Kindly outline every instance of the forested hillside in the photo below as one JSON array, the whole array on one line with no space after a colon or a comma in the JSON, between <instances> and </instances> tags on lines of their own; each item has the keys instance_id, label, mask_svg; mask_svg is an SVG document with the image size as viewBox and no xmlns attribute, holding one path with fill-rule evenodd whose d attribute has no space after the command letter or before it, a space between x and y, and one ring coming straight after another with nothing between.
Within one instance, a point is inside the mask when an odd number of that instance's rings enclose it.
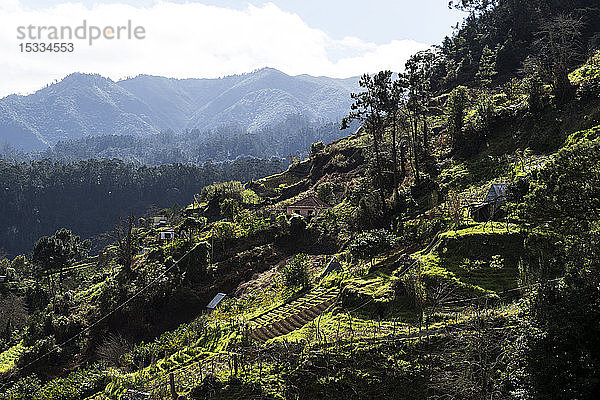
<instances>
[{"instance_id":1,"label":"forested hillside","mask_svg":"<svg viewBox=\"0 0 600 400\"><path fill-rule=\"evenodd\" d=\"M90 253L91 244L65 228L37 240L30 254L0 260L0 399L353 399L596 400L600 391L600 53L593 50L598 8L588 2L564 1L464 0L458 4L474 12L442 47L412 55L401 74L386 71L362 76L341 127L359 123L361 128L329 143L313 142L306 160L294 160L285 171L247 182L232 180L206 185L180 207L155 211L141 220L123 218L108 244ZM85 166L95 173L72 176L90 187L99 176L95 165L116 165L163 191L179 179L181 166L128 169L122 162L85 162L69 164L76 171ZM22 189L17 178L14 185L35 203L37 184ZM510 63L496 45L507 46L513 41L515 58ZM5 164L5 170L36 170L34 164ZM476 38L489 40L488 45L476 53ZM3 203L26 207L18 197Z\"/></svg>"},{"instance_id":2,"label":"forested hillside","mask_svg":"<svg viewBox=\"0 0 600 400\"><path fill-rule=\"evenodd\" d=\"M450 6L469 11L471 15L465 20L456 34L445 39L440 48L447 61L448 85L471 83L476 82L482 61L487 58L493 60L497 66L494 81L504 82L516 75L528 65L527 59L545 64L563 64L564 72L582 62L600 47L600 9L596 1L582 0L532 0L528 1L482 0L451 0ZM562 42L565 51L559 51L554 45L565 38L560 33L569 35L568 40Z\"/></svg>"},{"instance_id":3,"label":"forested hillside","mask_svg":"<svg viewBox=\"0 0 600 400\"><path fill-rule=\"evenodd\" d=\"M3 251L13 255L29 252L38 238L52 233L62 227L66 227L84 238L95 238L114 229L120 217L125 218L131 214L141 217L147 214L151 208L159 209L185 204L205 186L215 182L237 179L244 182L281 171L285 166L280 159L267 160L247 158L225 163L208 163L198 166L179 164L167 164L153 167L124 162L118 159L88 160L67 163L48 160L25 162L8 162L0 160L0 241L0 247Z\"/></svg>"},{"instance_id":4,"label":"forested hillside","mask_svg":"<svg viewBox=\"0 0 600 400\"><path fill-rule=\"evenodd\" d=\"M99 136L57 143L54 147L44 151L24 154L12 151L7 152L6 156L21 159L40 159L49 158L65 161L84 159L118 158L123 160L151 165L175 163L189 163L200 165L209 160L214 162L234 160L239 157L271 158L304 157L308 155L311 143L321 141L330 142L343 136L338 123L315 123L302 116L290 116L284 122L249 133L246 129L239 125L222 126L206 131L196 129L179 132L168 131L142 138L131 136Z\"/></svg>"}]
</instances>

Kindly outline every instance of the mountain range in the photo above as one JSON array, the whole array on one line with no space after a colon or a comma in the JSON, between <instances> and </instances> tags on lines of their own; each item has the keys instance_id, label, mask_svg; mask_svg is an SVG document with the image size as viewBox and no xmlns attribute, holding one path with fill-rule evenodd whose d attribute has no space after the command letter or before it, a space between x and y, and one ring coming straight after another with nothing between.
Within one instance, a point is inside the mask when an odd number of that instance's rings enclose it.
<instances>
[{"instance_id":1,"label":"mountain range","mask_svg":"<svg viewBox=\"0 0 600 400\"><path fill-rule=\"evenodd\" d=\"M0 143L25 151L43 150L57 143L89 137L113 135L147 136L168 130L179 131L194 129L201 131L224 125L236 125L251 132L281 123L291 116L298 115L316 122L336 121L346 114L351 102L350 93L358 89L358 78L339 79L306 75L290 76L273 68L264 68L250 73L214 79L178 79L144 75L117 81L95 74L74 73L57 82L29 95L11 95L0 99Z\"/></svg>"}]
</instances>

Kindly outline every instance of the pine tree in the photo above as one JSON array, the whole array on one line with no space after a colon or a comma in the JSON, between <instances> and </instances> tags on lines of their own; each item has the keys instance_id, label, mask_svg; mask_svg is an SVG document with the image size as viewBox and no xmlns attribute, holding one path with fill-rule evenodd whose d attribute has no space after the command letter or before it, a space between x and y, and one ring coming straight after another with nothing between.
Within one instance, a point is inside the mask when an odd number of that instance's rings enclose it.
<instances>
[{"instance_id":1,"label":"pine tree","mask_svg":"<svg viewBox=\"0 0 600 400\"><path fill-rule=\"evenodd\" d=\"M486 45L483 50L481 58L479 64L479 68L477 73L476 78L481 88L488 88L491 86L493 79L497 73L496 68L496 53L493 51Z\"/></svg>"}]
</instances>

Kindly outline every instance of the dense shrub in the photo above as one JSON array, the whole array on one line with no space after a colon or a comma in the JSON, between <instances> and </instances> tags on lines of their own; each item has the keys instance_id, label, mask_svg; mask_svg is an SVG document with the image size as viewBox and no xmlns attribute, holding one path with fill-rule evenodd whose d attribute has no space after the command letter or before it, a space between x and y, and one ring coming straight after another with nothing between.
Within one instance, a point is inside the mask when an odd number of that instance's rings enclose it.
<instances>
[{"instance_id":1,"label":"dense shrub","mask_svg":"<svg viewBox=\"0 0 600 400\"><path fill-rule=\"evenodd\" d=\"M357 235L350 245L349 250L353 256L363 260L369 260L373 261L373 257L380 253L390 249L397 245L397 238L387 230L383 229L374 230L363 232Z\"/></svg>"},{"instance_id":2,"label":"dense shrub","mask_svg":"<svg viewBox=\"0 0 600 400\"><path fill-rule=\"evenodd\" d=\"M469 157L479 152L482 146L487 140L490 134L492 120L495 114L495 108L493 100L489 92L481 91L478 96L475 107L466 114L464 127L462 131L458 132L454 139L454 149L461 157Z\"/></svg>"},{"instance_id":3,"label":"dense shrub","mask_svg":"<svg viewBox=\"0 0 600 400\"><path fill-rule=\"evenodd\" d=\"M331 204L335 203L336 199L335 200L334 189L335 187L333 183L329 182L324 182L316 185L316 192L318 197L325 202Z\"/></svg>"},{"instance_id":4,"label":"dense shrub","mask_svg":"<svg viewBox=\"0 0 600 400\"><path fill-rule=\"evenodd\" d=\"M446 114L448 129L452 136L455 137L459 135L463 128L469 99L468 94L468 89L464 86L458 86L449 95L446 105Z\"/></svg>"},{"instance_id":5,"label":"dense shrub","mask_svg":"<svg viewBox=\"0 0 600 400\"><path fill-rule=\"evenodd\" d=\"M444 228L444 222L438 219L419 219L415 220L405 221L398 223L396 233L400 238L401 242L406 244L413 243L423 243L434 237L436 233Z\"/></svg>"},{"instance_id":6,"label":"dense shrub","mask_svg":"<svg viewBox=\"0 0 600 400\"><path fill-rule=\"evenodd\" d=\"M311 149L310 147L311 153L311 155L315 155L321 152L325 149L325 146L323 142L321 141L317 142L315 142L311 144Z\"/></svg>"},{"instance_id":7,"label":"dense shrub","mask_svg":"<svg viewBox=\"0 0 600 400\"><path fill-rule=\"evenodd\" d=\"M307 288L310 282L308 266L309 268L309 260L307 254L298 254L291 259L289 263L284 266L281 271L285 285L290 289L299 288Z\"/></svg>"}]
</instances>

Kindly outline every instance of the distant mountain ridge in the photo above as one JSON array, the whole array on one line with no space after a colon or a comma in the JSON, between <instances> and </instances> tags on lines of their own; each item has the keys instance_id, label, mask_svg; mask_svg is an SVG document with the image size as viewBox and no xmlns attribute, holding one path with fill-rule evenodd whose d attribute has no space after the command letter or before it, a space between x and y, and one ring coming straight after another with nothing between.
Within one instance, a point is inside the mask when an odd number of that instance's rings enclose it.
<instances>
[{"instance_id":1,"label":"distant mountain ridge","mask_svg":"<svg viewBox=\"0 0 600 400\"><path fill-rule=\"evenodd\" d=\"M0 142L27 151L44 149L58 142L103 135L125 135L142 136L154 134L164 130L207 129L222 125L235 124L252 131L279 123L292 115L300 115L315 121L336 121L346 113L351 102L349 94L358 89L358 78L339 79L306 75L290 76L273 68L264 68L251 73L215 79L178 79L144 75L116 82L96 74L73 73L62 80L27 96L13 95L0 99Z\"/></svg>"}]
</instances>

